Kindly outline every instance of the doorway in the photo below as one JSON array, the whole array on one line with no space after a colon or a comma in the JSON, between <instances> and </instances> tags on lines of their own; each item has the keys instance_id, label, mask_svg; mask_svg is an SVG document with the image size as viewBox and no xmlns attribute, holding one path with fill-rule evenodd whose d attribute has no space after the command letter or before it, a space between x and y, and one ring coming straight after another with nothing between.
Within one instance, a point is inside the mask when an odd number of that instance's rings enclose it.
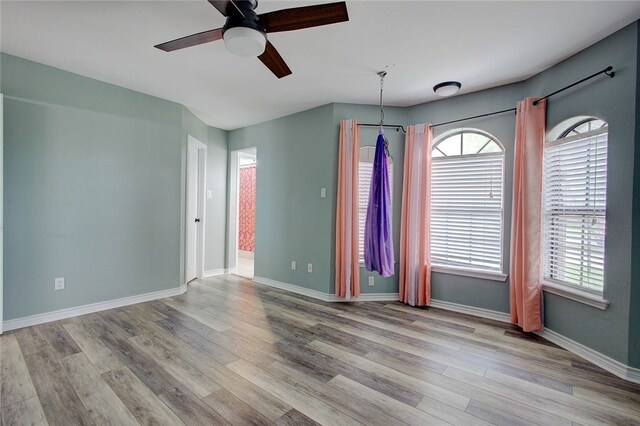
<instances>
[{"instance_id":1,"label":"doorway","mask_svg":"<svg viewBox=\"0 0 640 426\"><path fill-rule=\"evenodd\" d=\"M255 148L232 152L231 171L231 178L230 205L232 211L230 215L232 219L230 228L229 249L230 268L231 272L243 277L252 279L254 274L255 251L256 185L257 156Z\"/></svg>"},{"instance_id":2,"label":"doorway","mask_svg":"<svg viewBox=\"0 0 640 426\"><path fill-rule=\"evenodd\" d=\"M205 209L205 191L207 146L188 134L187 147L186 188L186 238L185 261L185 284L197 278L202 278L204 273L204 249Z\"/></svg>"}]
</instances>

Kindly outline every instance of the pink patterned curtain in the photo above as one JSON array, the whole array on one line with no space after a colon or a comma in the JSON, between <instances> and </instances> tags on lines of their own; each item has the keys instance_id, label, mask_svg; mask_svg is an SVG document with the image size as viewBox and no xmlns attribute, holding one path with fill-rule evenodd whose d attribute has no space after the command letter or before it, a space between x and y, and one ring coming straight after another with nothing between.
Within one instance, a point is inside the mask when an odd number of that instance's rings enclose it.
<instances>
[{"instance_id":1,"label":"pink patterned curtain","mask_svg":"<svg viewBox=\"0 0 640 426\"><path fill-rule=\"evenodd\" d=\"M341 120L340 125L339 154L337 199L336 222L336 269L335 290L338 297L349 299L360 295L359 276L358 237L358 177L359 143L359 128L356 120Z\"/></svg>"},{"instance_id":2,"label":"pink patterned curtain","mask_svg":"<svg viewBox=\"0 0 640 426\"><path fill-rule=\"evenodd\" d=\"M527 98L517 104L513 192L510 272L510 300L511 322L520 326L526 332L542 330L542 291L540 281L541 208L543 157L543 149L545 134L545 121L546 101L533 105L536 98Z\"/></svg>"},{"instance_id":3,"label":"pink patterned curtain","mask_svg":"<svg viewBox=\"0 0 640 426\"><path fill-rule=\"evenodd\" d=\"M399 296L401 301L412 306L420 306L429 305L431 294L431 266L429 252L430 205L431 183L431 155L432 129L427 123L408 127L405 143L404 172L402 206L400 253L400 283Z\"/></svg>"},{"instance_id":4,"label":"pink patterned curtain","mask_svg":"<svg viewBox=\"0 0 640 426\"><path fill-rule=\"evenodd\" d=\"M238 233L239 239L238 246L240 250L254 252L255 224L255 208L256 168L254 164L250 166L242 166L240 169L239 212L239 228Z\"/></svg>"}]
</instances>

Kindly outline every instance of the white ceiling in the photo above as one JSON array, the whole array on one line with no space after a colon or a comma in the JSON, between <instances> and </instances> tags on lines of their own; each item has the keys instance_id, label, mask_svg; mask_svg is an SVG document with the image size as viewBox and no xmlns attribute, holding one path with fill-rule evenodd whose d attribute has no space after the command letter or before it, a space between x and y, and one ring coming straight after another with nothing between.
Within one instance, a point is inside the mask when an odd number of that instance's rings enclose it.
<instances>
[{"instance_id":1,"label":"white ceiling","mask_svg":"<svg viewBox=\"0 0 640 426\"><path fill-rule=\"evenodd\" d=\"M525 79L575 53L640 18L640 1L556 1L468 2L446 1L347 1L350 22L268 36L294 73L278 81L257 59L236 57L226 51L221 41L169 53L152 48L155 44L186 35L223 26L224 17L204 0L191 1L25 1L0 3L1 51L183 104L209 125L225 129L234 129L333 102L378 104L379 81L376 72L388 66L389 75L385 78L385 105L408 106L435 99L432 85L445 80L457 80L463 83L462 94ZM326 2L322 1L260 1L257 11L261 13L279 9ZM607 65L594 63L588 74Z\"/></svg>"}]
</instances>

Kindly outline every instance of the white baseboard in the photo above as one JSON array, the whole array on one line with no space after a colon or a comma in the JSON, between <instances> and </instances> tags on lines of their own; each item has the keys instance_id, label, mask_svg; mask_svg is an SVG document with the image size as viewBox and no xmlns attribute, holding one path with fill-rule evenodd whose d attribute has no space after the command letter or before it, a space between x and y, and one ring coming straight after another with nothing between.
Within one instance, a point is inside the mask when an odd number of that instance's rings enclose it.
<instances>
[{"instance_id":1,"label":"white baseboard","mask_svg":"<svg viewBox=\"0 0 640 426\"><path fill-rule=\"evenodd\" d=\"M45 313L4 321L3 325L4 331L12 330L35 325L96 312L119 307L175 296L184 293L187 289L187 284L183 284L182 286L175 288L126 297L109 301L94 303L71 308L63 309L51 312Z\"/></svg>"},{"instance_id":2,"label":"white baseboard","mask_svg":"<svg viewBox=\"0 0 640 426\"><path fill-rule=\"evenodd\" d=\"M330 294L278 281L263 277L255 276L253 278L254 282L305 296L328 302L346 302L369 301L397 301L399 297L398 293L368 293L362 294L358 297L354 297L349 300L345 300L344 298L339 298L333 294Z\"/></svg>"},{"instance_id":3,"label":"white baseboard","mask_svg":"<svg viewBox=\"0 0 640 426\"><path fill-rule=\"evenodd\" d=\"M203 277L204 278L221 275L229 274L229 269L227 268L218 268L220 269L216 269L205 271L204 270Z\"/></svg>"},{"instance_id":4,"label":"white baseboard","mask_svg":"<svg viewBox=\"0 0 640 426\"><path fill-rule=\"evenodd\" d=\"M621 378L636 383L640 383L640 369L631 367L624 364L605 355L585 346L554 331L549 329L543 329L542 332L536 333L547 340L579 356L592 363Z\"/></svg>"},{"instance_id":5,"label":"white baseboard","mask_svg":"<svg viewBox=\"0 0 640 426\"><path fill-rule=\"evenodd\" d=\"M440 300L432 299L429 307L438 308L455 312L467 314L479 317L502 322L510 323L510 315L507 313L470 306Z\"/></svg>"}]
</instances>

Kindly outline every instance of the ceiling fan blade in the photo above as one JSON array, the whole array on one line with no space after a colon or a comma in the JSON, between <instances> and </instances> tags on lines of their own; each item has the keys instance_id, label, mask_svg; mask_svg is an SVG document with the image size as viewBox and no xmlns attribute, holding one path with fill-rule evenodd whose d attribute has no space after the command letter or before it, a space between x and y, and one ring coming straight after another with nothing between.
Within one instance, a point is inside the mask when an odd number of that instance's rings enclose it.
<instances>
[{"instance_id":1,"label":"ceiling fan blade","mask_svg":"<svg viewBox=\"0 0 640 426\"><path fill-rule=\"evenodd\" d=\"M208 0L208 2L218 10L223 16L244 17L244 15L237 6L233 2L232 0Z\"/></svg>"},{"instance_id":2,"label":"ceiling fan blade","mask_svg":"<svg viewBox=\"0 0 640 426\"><path fill-rule=\"evenodd\" d=\"M273 74L279 79L291 74L292 72L279 53L276 49L271 43L267 41L266 47L264 53L257 57L263 64L272 71Z\"/></svg>"},{"instance_id":3,"label":"ceiling fan blade","mask_svg":"<svg viewBox=\"0 0 640 426\"><path fill-rule=\"evenodd\" d=\"M222 39L222 28L217 28L219 29L210 30L194 34L153 46L159 49L168 52L184 48L206 43Z\"/></svg>"},{"instance_id":4,"label":"ceiling fan blade","mask_svg":"<svg viewBox=\"0 0 640 426\"><path fill-rule=\"evenodd\" d=\"M267 33L296 30L342 22L349 20L345 1L333 3L293 8L264 13L258 16L260 24L265 28Z\"/></svg>"}]
</instances>

